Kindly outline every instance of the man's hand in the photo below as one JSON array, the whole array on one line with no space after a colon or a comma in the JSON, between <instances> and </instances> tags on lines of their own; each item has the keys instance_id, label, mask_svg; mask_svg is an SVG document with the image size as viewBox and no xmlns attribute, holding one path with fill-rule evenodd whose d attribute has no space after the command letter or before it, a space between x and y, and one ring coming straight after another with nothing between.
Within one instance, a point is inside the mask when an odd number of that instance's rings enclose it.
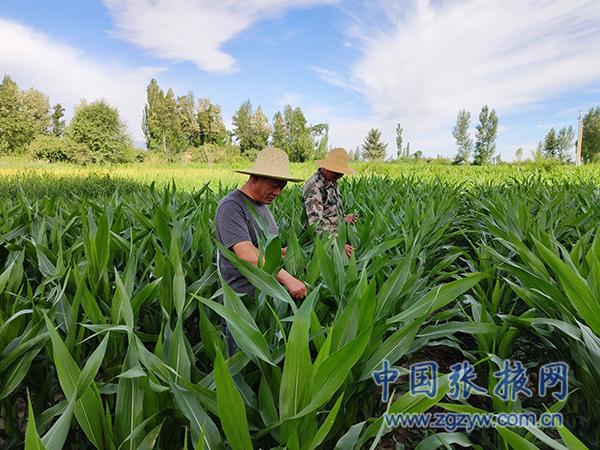
<instances>
[{"instance_id":1,"label":"man's hand","mask_svg":"<svg viewBox=\"0 0 600 450\"><path fill-rule=\"evenodd\" d=\"M285 280L284 285L290 294L294 299L299 300L305 298L307 294L307 288L305 284L301 281L292 276L291 276Z\"/></svg>"},{"instance_id":2,"label":"man's hand","mask_svg":"<svg viewBox=\"0 0 600 450\"><path fill-rule=\"evenodd\" d=\"M354 224L358 221L358 217L357 214L349 214L345 216L345 221L350 224Z\"/></svg>"},{"instance_id":3,"label":"man's hand","mask_svg":"<svg viewBox=\"0 0 600 450\"><path fill-rule=\"evenodd\" d=\"M345 251L346 255L350 258L351 255L353 251L353 247L349 244L345 244Z\"/></svg>"}]
</instances>

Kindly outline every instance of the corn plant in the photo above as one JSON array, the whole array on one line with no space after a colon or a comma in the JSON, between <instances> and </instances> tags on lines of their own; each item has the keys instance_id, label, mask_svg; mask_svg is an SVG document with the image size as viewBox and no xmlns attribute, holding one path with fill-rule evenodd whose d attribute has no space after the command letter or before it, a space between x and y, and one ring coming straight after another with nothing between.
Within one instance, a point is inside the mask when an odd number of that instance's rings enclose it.
<instances>
[{"instance_id":1,"label":"corn plant","mask_svg":"<svg viewBox=\"0 0 600 450\"><path fill-rule=\"evenodd\" d=\"M600 275L599 193L591 174L576 172L582 179L566 182L563 174L520 168L499 174L488 169L422 168L421 172L396 176L365 176L341 184L348 211L359 213L359 224L343 226L336 238L322 238L304 224L299 187L288 189L272 206L282 234L260 240L261 266L251 266L224 248L220 249L257 289L256 300L250 301L222 283L215 262L214 214L218 200L232 187L206 184L190 191L180 191L178 183L137 185L92 178L84 188L71 178L72 195L27 177L5 188L0 219L0 444L6 448L197 449L355 449L394 445L423 448L458 445L480 448L593 448L600 440L593 426L597 421ZM405 383L396 384L390 404L383 404L371 374L386 361L407 373L410 364L439 353L475 363L479 375L488 377L504 359L526 357L532 365L558 357L570 363L570 394L567 402L503 402L485 395L471 402L448 401L449 374L441 373L435 398L409 394ZM406 436L386 427L382 413L439 411L486 412L562 410L568 423L551 434L536 428L438 432L412 429ZM273 276L282 266L308 284L310 295L302 302L295 302ZM238 349L230 355L225 335L226 325ZM347 241L356 249L349 259L342 250ZM105 186L94 194L94 183Z\"/></svg>"}]
</instances>

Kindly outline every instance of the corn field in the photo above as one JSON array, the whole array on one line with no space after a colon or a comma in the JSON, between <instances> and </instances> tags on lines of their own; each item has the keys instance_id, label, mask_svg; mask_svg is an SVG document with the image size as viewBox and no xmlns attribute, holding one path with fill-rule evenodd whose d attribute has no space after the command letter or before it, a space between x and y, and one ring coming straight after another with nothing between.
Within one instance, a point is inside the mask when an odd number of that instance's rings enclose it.
<instances>
[{"instance_id":1,"label":"corn field","mask_svg":"<svg viewBox=\"0 0 600 450\"><path fill-rule=\"evenodd\" d=\"M231 187L205 183L190 191L178 191L176 183L159 187L90 178L58 185L42 194L27 187L27 177L3 190L0 219L0 447L8 449L276 449L433 449L437 448L516 449L600 449L600 188L590 177L569 178L553 172L524 171L514 176L440 176L358 177L340 182L347 209L361 218L356 225L346 225L335 240L320 239L304 225L299 186L289 186L271 207L282 234L260 243L264 261L260 268L236 259L234 264L258 289L257 301L248 303L220 281L216 269L215 210L218 201ZM558 402L550 395L504 401L488 393L457 402L449 399L448 366L466 359L476 367L477 381L491 393L495 387L494 374L506 359L522 361L531 371L548 362L563 361L569 364L569 398ZM458 412L562 412L565 426L460 430L389 428L381 417L385 413ZM407 375L411 363L434 359L440 366L436 396L409 393ZM386 360L403 372L386 404L371 375ZM282 266L309 286L309 297L296 303L273 276ZM224 333L226 323L239 349L230 356ZM345 241L356 249L349 259L344 253Z\"/></svg>"}]
</instances>

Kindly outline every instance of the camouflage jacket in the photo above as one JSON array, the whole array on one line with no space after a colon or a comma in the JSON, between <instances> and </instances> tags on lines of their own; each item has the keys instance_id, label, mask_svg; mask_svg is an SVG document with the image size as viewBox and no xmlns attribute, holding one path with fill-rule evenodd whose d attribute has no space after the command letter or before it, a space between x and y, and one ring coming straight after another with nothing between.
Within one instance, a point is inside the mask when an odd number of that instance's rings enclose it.
<instances>
[{"instance_id":1,"label":"camouflage jacket","mask_svg":"<svg viewBox=\"0 0 600 450\"><path fill-rule=\"evenodd\" d=\"M327 181L323 176L319 169L309 178L304 187L302 197L303 203L307 216L308 225L316 224L316 228L319 235L324 233L334 235L337 233L338 223L342 221L344 217L343 206L339 189L337 183Z\"/></svg>"}]
</instances>

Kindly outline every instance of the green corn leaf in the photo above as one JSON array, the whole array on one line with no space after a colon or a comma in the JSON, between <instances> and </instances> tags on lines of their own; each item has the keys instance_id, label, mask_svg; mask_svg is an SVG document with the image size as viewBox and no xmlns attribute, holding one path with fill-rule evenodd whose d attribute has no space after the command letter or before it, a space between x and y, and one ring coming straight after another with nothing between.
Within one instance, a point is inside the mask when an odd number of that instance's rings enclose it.
<instances>
[{"instance_id":1,"label":"green corn leaf","mask_svg":"<svg viewBox=\"0 0 600 450\"><path fill-rule=\"evenodd\" d=\"M408 321L417 318L422 317L443 307L453 301L460 295L464 293L476 285L482 280L490 276L488 273L474 273L461 279L432 288L430 291L418 300L405 311L387 320L387 323L392 323Z\"/></svg>"},{"instance_id":2,"label":"green corn leaf","mask_svg":"<svg viewBox=\"0 0 600 450\"><path fill-rule=\"evenodd\" d=\"M236 342L245 353L256 357L270 364L274 364L266 340L254 322L248 322L239 314L232 309L224 306L214 301L195 296L199 301L210 308L226 320L233 336Z\"/></svg>"},{"instance_id":3,"label":"green corn leaf","mask_svg":"<svg viewBox=\"0 0 600 450\"><path fill-rule=\"evenodd\" d=\"M140 385L140 378L121 377L118 382L115 409L115 435L118 443L124 443L123 449L130 450L136 449L142 439L134 435L134 431L144 421L144 412L143 407L144 393ZM138 366L137 346L129 346L123 365L122 371L125 372ZM127 436L133 436L130 440Z\"/></svg>"},{"instance_id":4,"label":"green corn leaf","mask_svg":"<svg viewBox=\"0 0 600 450\"><path fill-rule=\"evenodd\" d=\"M323 423L315 435L311 442L309 446L309 450L313 450L318 448L325 439L333 426L334 423L342 403L344 395L342 394L338 398L330 412L328 414Z\"/></svg>"},{"instance_id":5,"label":"green corn leaf","mask_svg":"<svg viewBox=\"0 0 600 450\"><path fill-rule=\"evenodd\" d=\"M279 270L281 266L281 240L279 236L271 236L267 239L264 259L264 263L262 269L269 274L276 275Z\"/></svg>"},{"instance_id":6,"label":"green corn leaf","mask_svg":"<svg viewBox=\"0 0 600 450\"><path fill-rule=\"evenodd\" d=\"M303 303L294 317L287 344L280 388L279 403L279 408L281 419L286 419L292 417L301 409L302 405L303 392L306 389L311 376L311 363L309 347L309 333L311 320L310 317L314 302L317 297L318 291L314 290Z\"/></svg>"},{"instance_id":7,"label":"green corn leaf","mask_svg":"<svg viewBox=\"0 0 600 450\"><path fill-rule=\"evenodd\" d=\"M260 382L258 395L259 407L259 411L264 422L268 426L278 421L279 418L273 394L265 376L263 375Z\"/></svg>"},{"instance_id":8,"label":"green corn leaf","mask_svg":"<svg viewBox=\"0 0 600 450\"><path fill-rule=\"evenodd\" d=\"M539 447L538 447L516 433L506 428L497 425L496 430L509 445L515 450L539 450Z\"/></svg>"},{"instance_id":9,"label":"green corn leaf","mask_svg":"<svg viewBox=\"0 0 600 450\"><path fill-rule=\"evenodd\" d=\"M116 325L120 322L120 318L122 317L126 325L130 330L134 330L134 321L133 310L131 304L131 299L127 292L125 286L115 268L115 280L116 288L113 300L113 307L112 314L113 324Z\"/></svg>"},{"instance_id":10,"label":"green corn leaf","mask_svg":"<svg viewBox=\"0 0 600 450\"><path fill-rule=\"evenodd\" d=\"M542 443L551 448L555 450L570 450L563 445L559 442L553 439L538 428L534 427L525 427L526 430L534 436ZM527 437L531 436L528 433Z\"/></svg>"},{"instance_id":11,"label":"green corn leaf","mask_svg":"<svg viewBox=\"0 0 600 450\"><path fill-rule=\"evenodd\" d=\"M566 447L570 450L589 450L587 446L582 443L569 429L563 426L558 426L556 428L560 435Z\"/></svg>"},{"instance_id":12,"label":"green corn leaf","mask_svg":"<svg viewBox=\"0 0 600 450\"><path fill-rule=\"evenodd\" d=\"M197 449L203 446L208 450L216 450L222 448L222 439L215 424L206 413L198 397L194 392L176 384L171 383L171 391L176 403L180 410L190 422L192 441Z\"/></svg>"},{"instance_id":13,"label":"green corn leaf","mask_svg":"<svg viewBox=\"0 0 600 450\"><path fill-rule=\"evenodd\" d=\"M390 364L394 364L408 352L415 338L417 332L421 325L421 322L416 320L412 323L402 327L382 343L364 365L361 371L360 379L365 380L372 376L373 371L377 369L386 358Z\"/></svg>"},{"instance_id":14,"label":"green corn leaf","mask_svg":"<svg viewBox=\"0 0 600 450\"><path fill-rule=\"evenodd\" d=\"M310 401L297 415L297 418L314 411L335 396L338 391L347 378L351 370L362 355L365 350L370 337L370 331L366 331L337 351L328 356L317 368L312 378L311 388Z\"/></svg>"},{"instance_id":15,"label":"green corn leaf","mask_svg":"<svg viewBox=\"0 0 600 450\"><path fill-rule=\"evenodd\" d=\"M220 350L218 350L215 362L215 378L217 397L217 407L221 421L221 425L231 447L235 450L252 450L253 447L251 441L247 423L246 410L241 396L235 385L222 356Z\"/></svg>"},{"instance_id":16,"label":"green corn leaf","mask_svg":"<svg viewBox=\"0 0 600 450\"><path fill-rule=\"evenodd\" d=\"M600 305L584 279L568 265L559 258L556 254L546 247L540 241L533 239L536 247L542 256L545 262L552 268L559 278L564 289L570 301L579 314L594 331L596 334L600 335Z\"/></svg>"},{"instance_id":17,"label":"green corn leaf","mask_svg":"<svg viewBox=\"0 0 600 450\"><path fill-rule=\"evenodd\" d=\"M223 344L221 339L219 333L211 321L210 321L204 305L199 304L198 308L199 320L200 334L204 349L209 359L214 360L216 357L216 348L219 347L223 352Z\"/></svg>"},{"instance_id":18,"label":"green corn leaf","mask_svg":"<svg viewBox=\"0 0 600 450\"><path fill-rule=\"evenodd\" d=\"M74 395L68 402L67 407L60 417L50 429L42 438L42 442L47 450L62 450L66 441L72 421L73 412L76 400Z\"/></svg>"},{"instance_id":19,"label":"green corn leaf","mask_svg":"<svg viewBox=\"0 0 600 450\"><path fill-rule=\"evenodd\" d=\"M410 259L412 258L412 255L407 255L404 259L399 262L396 267L383 284L377 295L377 317L379 318L387 316L394 308L394 301L402 291L410 273L411 269Z\"/></svg>"},{"instance_id":20,"label":"green corn leaf","mask_svg":"<svg viewBox=\"0 0 600 450\"><path fill-rule=\"evenodd\" d=\"M455 448L451 445L457 445L462 447L471 448L473 445L464 433L448 432L439 433L429 436L421 441L415 448L415 450L434 450L442 447L447 448Z\"/></svg>"},{"instance_id":21,"label":"green corn leaf","mask_svg":"<svg viewBox=\"0 0 600 450\"><path fill-rule=\"evenodd\" d=\"M25 450L46 450L37 432L34 414L29 395L29 391L27 394L28 400L28 419L26 431L25 436Z\"/></svg>"},{"instance_id":22,"label":"green corn leaf","mask_svg":"<svg viewBox=\"0 0 600 450\"><path fill-rule=\"evenodd\" d=\"M234 253L230 251L217 241L216 244L219 250L243 276L249 280L257 289L274 298L285 303L289 304L293 312L297 312L297 307L287 291L282 285L278 283L275 277L250 263L241 259Z\"/></svg>"},{"instance_id":23,"label":"green corn leaf","mask_svg":"<svg viewBox=\"0 0 600 450\"><path fill-rule=\"evenodd\" d=\"M425 328L418 334L418 337L436 338L448 336L458 332L469 334L486 334L498 332L501 328L491 323L479 322L455 322L451 321L440 325L432 325Z\"/></svg>"},{"instance_id":24,"label":"green corn leaf","mask_svg":"<svg viewBox=\"0 0 600 450\"><path fill-rule=\"evenodd\" d=\"M91 443L97 447L102 447L104 427L104 417L102 404L98 389L93 382L89 387L86 388L75 406L75 416L79 424ZM50 320L44 314L44 318L51 338L54 357L54 363L57 370L59 382L64 393L67 398L76 395L77 385L81 372Z\"/></svg>"},{"instance_id":25,"label":"green corn leaf","mask_svg":"<svg viewBox=\"0 0 600 450\"><path fill-rule=\"evenodd\" d=\"M169 365L181 376L186 380L190 380L191 370L193 360L188 352L189 343L184 333L183 326L183 319L179 317L176 324L174 333L171 337L171 344L169 350Z\"/></svg>"},{"instance_id":26,"label":"green corn leaf","mask_svg":"<svg viewBox=\"0 0 600 450\"><path fill-rule=\"evenodd\" d=\"M182 316L185 303L186 292L186 288L185 279L181 263L180 255L178 253L177 259L174 263L173 290L173 299L175 308L178 316Z\"/></svg>"},{"instance_id":27,"label":"green corn leaf","mask_svg":"<svg viewBox=\"0 0 600 450\"><path fill-rule=\"evenodd\" d=\"M0 293L2 293L9 279L12 270L15 264L14 260L0 275Z\"/></svg>"},{"instance_id":28,"label":"green corn leaf","mask_svg":"<svg viewBox=\"0 0 600 450\"><path fill-rule=\"evenodd\" d=\"M359 439L361 433L364 427L366 422L361 422L352 426L338 441L335 446L335 450L354 450Z\"/></svg>"},{"instance_id":29,"label":"green corn leaf","mask_svg":"<svg viewBox=\"0 0 600 450\"><path fill-rule=\"evenodd\" d=\"M7 372L3 374L1 383L0 384L0 400L1 400L7 397L18 388L25 377L28 373L34 359L39 353L42 347L40 346L30 351L23 354L12 364Z\"/></svg>"},{"instance_id":30,"label":"green corn leaf","mask_svg":"<svg viewBox=\"0 0 600 450\"><path fill-rule=\"evenodd\" d=\"M137 448L137 450L151 450L153 449L158 438L163 424L162 422L152 429L144 438Z\"/></svg>"},{"instance_id":31,"label":"green corn leaf","mask_svg":"<svg viewBox=\"0 0 600 450\"><path fill-rule=\"evenodd\" d=\"M87 360L82 370L76 387L77 399L78 400L92 382L96 375L103 361L108 344L110 331L108 332L104 338Z\"/></svg>"}]
</instances>

